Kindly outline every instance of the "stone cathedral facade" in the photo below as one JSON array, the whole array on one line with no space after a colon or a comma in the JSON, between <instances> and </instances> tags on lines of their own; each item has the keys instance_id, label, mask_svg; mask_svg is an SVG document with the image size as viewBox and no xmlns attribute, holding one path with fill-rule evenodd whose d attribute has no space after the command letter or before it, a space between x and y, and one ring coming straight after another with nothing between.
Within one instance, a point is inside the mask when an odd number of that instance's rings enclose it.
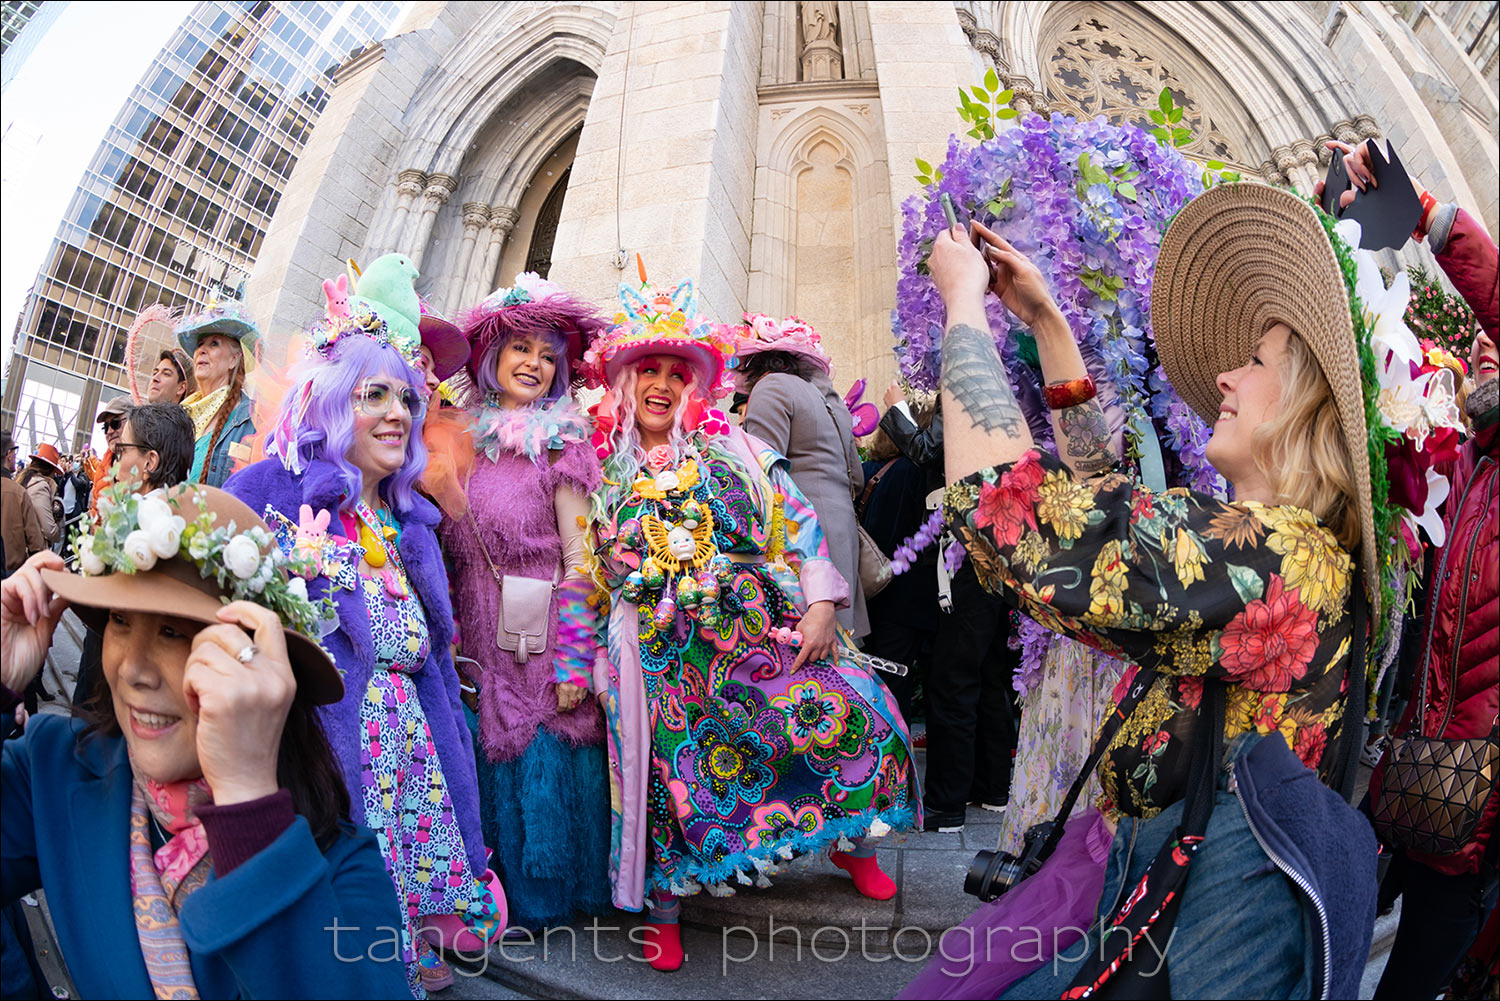
<instances>
[{"instance_id":1,"label":"stone cathedral facade","mask_svg":"<svg viewBox=\"0 0 1500 1001\"><path fill-rule=\"evenodd\" d=\"M1468 206L1498 233L1496 66L1489 4L1341 2L898 2L894 0L601 2L415 2L392 36L341 67L327 107L283 195L248 288L250 308L273 332L305 324L322 310L321 279L388 251L406 252L423 272L418 287L445 312L464 308L524 270L537 270L610 310L620 280L634 280L637 252L656 281L693 276L707 314L730 322L745 309L802 317L824 333L840 389L865 374L876 393L894 371L888 319L894 299L896 230L900 201L916 190L914 157L940 161L949 134L958 130L956 92L994 67L1019 110L1140 121L1164 86L1188 109L1196 157L1225 160L1247 175L1308 190L1329 162L1323 140L1388 136L1436 196Z\"/></svg>"}]
</instances>

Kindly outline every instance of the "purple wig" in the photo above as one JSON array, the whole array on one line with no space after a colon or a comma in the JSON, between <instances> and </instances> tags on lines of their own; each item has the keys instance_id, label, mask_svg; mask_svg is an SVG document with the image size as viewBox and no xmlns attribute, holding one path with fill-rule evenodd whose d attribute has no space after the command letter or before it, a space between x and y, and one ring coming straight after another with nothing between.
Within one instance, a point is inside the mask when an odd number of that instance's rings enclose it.
<instances>
[{"instance_id":1,"label":"purple wig","mask_svg":"<svg viewBox=\"0 0 1500 1001\"><path fill-rule=\"evenodd\" d=\"M484 394L502 392L496 377L499 357L504 348L519 337L534 336L542 340L554 351L557 361L554 376L551 384L540 398L539 402L550 403L567 393L571 380L568 339L556 329L541 328L534 330L515 330L505 335L492 338L472 370L475 383Z\"/></svg>"},{"instance_id":2,"label":"purple wig","mask_svg":"<svg viewBox=\"0 0 1500 1001\"><path fill-rule=\"evenodd\" d=\"M350 512L362 493L363 473L348 460L355 426L354 393L365 379L385 377L409 386L425 399L425 378L391 346L364 335L347 335L334 346L331 360L317 354L293 371L291 391L287 394L266 444L266 453L278 456L287 468L296 473L304 462L315 459L330 462L341 470L345 486L341 509ZM401 469L387 477L381 484L381 495L398 511L409 511L414 504L417 483L428 462L420 418L412 421L406 448L406 460Z\"/></svg>"}]
</instances>

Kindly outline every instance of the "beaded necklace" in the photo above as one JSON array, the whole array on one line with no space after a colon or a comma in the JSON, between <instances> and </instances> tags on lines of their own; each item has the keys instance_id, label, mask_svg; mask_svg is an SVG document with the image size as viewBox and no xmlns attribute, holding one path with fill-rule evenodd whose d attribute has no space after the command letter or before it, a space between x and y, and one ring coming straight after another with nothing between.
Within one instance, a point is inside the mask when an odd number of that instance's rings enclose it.
<instances>
[{"instance_id":1,"label":"beaded necklace","mask_svg":"<svg viewBox=\"0 0 1500 1001\"><path fill-rule=\"evenodd\" d=\"M358 541L365 552L364 560L370 567L379 571L388 592L394 597L403 598L409 594L398 545L400 529L389 509L383 506L377 514L364 500L356 502L355 512L358 525L357 529Z\"/></svg>"}]
</instances>

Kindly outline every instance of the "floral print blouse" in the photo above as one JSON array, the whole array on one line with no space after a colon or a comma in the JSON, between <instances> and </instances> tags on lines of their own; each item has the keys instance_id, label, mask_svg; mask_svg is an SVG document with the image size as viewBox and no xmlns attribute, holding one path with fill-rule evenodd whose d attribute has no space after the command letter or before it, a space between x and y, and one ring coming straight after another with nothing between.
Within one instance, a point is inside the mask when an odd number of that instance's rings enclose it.
<instances>
[{"instance_id":1,"label":"floral print blouse","mask_svg":"<svg viewBox=\"0 0 1500 1001\"><path fill-rule=\"evenodd\" d=\"M1350 556L1308 510L1290 506L1227 502L1180 488L1155 493L1120 473L1083 485L1054 457L1031 450L1018 461L982 471L947 489L948 523L965 544L982 584L1007 598L1043 626L1134 664L1158 668L1156 682L1115 736L1100 766L1106 810L1148 818L1184 795L1205 676L1227 680L1225 741L1243 733L1280 731L1298 758L1317 769L1340 726L1352 630L1348 601L1353 566ZM1131 667L1116 687L1109 712L1113 712L1139 669Z\"/></svg>"}]
</instances>

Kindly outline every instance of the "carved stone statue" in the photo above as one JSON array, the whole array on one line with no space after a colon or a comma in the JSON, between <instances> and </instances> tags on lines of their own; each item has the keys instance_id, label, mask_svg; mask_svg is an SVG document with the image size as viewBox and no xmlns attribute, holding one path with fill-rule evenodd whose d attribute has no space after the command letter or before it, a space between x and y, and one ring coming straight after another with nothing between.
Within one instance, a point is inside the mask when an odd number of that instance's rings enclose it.
<instances>
[{"instance_id":1,"label":"carved stone statue","mask_svg":"<svg viewBox=\"0 0 1500 1001\"><path fill-rule=\"evenodd\" d=\"M842 55L838 37L838 3L803 0L798 5L803 44L801 56L802 79L806 81L843 80Z\"/></svg>"}]
</instances>

